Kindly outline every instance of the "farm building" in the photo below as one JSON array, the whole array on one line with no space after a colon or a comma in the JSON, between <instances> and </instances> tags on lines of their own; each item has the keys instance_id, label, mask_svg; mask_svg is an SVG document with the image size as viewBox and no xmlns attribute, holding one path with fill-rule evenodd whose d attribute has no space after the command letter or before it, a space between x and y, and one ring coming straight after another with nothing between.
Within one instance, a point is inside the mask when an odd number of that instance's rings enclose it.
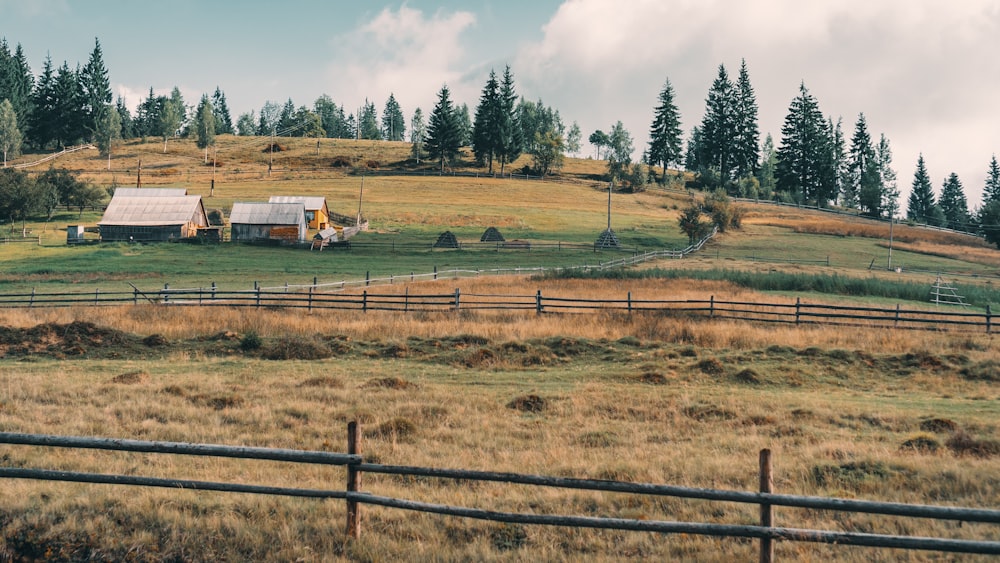
<instances>
[{"instance_id":1,"label":"farm building","mask_svg":"<svg viewBox=\"0 0 1000 563\"><path fill-rule=\"evenodd\" d=\"M329 227L330 219L330 212L325 197L319 196L314 197L300 196L272 196L268 199L270 203L300 203L304 204L306 218L309 228L317 230L322 230Z\"/></svg>"},{"instance_id":2,"label":"farm building","mask_svg":"<svg viewBox=\"0 0 1000 563\"><path fill-rule=\"evenodd\" d=\"M195 237L207 230L209 225L201 197L196 195L179 195L135 196L115 193L98 225L101 241L131 241L140 242L176 240Z\"/></svg>"},{"instance_id":3,"label":"farm building","mask_svg":"<svg viewBox=\"0 0 1000 563\"><path fill-rule=\"evenodd\" d=\"M230 215L231 237L232 242L244 242L265 240L306 241L308 227L305 217L305 207L303 203L235 202Z\"/></svg>"}]
</instances>

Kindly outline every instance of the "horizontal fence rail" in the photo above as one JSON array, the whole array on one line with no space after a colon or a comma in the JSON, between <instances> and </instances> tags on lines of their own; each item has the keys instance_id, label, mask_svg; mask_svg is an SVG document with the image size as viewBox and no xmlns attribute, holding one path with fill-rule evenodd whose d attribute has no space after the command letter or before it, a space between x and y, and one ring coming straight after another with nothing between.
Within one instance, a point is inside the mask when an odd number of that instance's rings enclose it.
<instances>
[{"instance_id":1,"label":"horizontal fence rail","mask_svg":"<svg viewBox=\"0 0 1000 563\"><path fill-rule=\"evenodd\" d=\"M1000 542L792 528L774 526L774 506L989 524L1000 524L1000 510L910 504L776 494L771 491L771 450L762 450L760 457L761 492L706 489L644 483L567 478L525 474L388 465L365 463L360 453L360 429L355 421L348 425L348 454L326 452L226 446L9 433L0 433L0 444L96 449L127 452L172 454L282 461L347 466L346 489L323 490L291 488L128 475L103 474L6 467L0 468L0 478L23 479L200 490L324 499L344 499L347 504L347 535L357 539L361 533L360 506L365 504L405 510L509 523L759 539L762 561L773 561L775 540L961 553L1000 555ZM753 504L761 506L761 525L745 525L504 512L478 508L460 507L382 496L362 491L360 476L364 473L478 481L523 485Z\"/></svg>"},{"instance_id":2,"label":"horizontal fence rail","mask_svg":"<svg viewBox=\"0 0 1000 563\"><path fill-rule=\"evenodd\" d=\"M450 270L445 272L303 286L291 285L243 290L223 290L216 287L150 290L77 292L73 293L18 293L0 294L0 307L15 308L117 305L146 303L164 306L240 307L321 310L393 311L402 312L444 312L454 310L533 310L537 313L650 312L736 320L798 324L861 325L876 327L939 329L951 328L992 333L994 321L990 306L981 312L915 309L898 305L894 308L816 304L805 303L798 299L793 303L774 303L717 300L712 296L706 300L657 300L634 298L630 292L621 299L591 299L542 295L540 289L535 295L462 293L458 288L448 293L414 293L407 287L403 293L373 292L347 292L360 286L475 277L481 272L472 270Z\"/></svg>"}]
</instances>

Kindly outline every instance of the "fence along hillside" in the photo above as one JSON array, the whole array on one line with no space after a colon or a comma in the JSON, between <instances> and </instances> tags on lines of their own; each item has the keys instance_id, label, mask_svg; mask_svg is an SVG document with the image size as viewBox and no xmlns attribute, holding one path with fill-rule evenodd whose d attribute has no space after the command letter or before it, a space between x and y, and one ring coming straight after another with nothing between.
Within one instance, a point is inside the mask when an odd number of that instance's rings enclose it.
<instances>
[{"instance_id":1,"label":"fence along hillside","mask_svg":"<svg viewBox=\"0 0 1000 563\"><path fill-rule=\"evenodd\" d=\"M346 453L198 444L7 433L0 433L0 444L208 457L222 457L347 467L346 483L342 490L293 489L251 484L195 481L179 478L165 478L129 475L86 473L22 467L0 467L0 478L41 480L257 494L346 501L346 536L356 539L362 535L362 505L367 505L497 522L568 527L758 539L760 562L773 562L776 541L805 542L958 553L1000 555L1000 542L989 540L958 539L776 527L775 507L833 511L845 514L857 513L1000 525L1000 510L924 505L777 494L774 490L771 450L761 450L759 460L759 492L691 488L669 485L468 470L364 463L358 422L349 422ZM362 474L457 480L677 498L759 505L759 525L688 522L566 515L512 513L476 508L451 506L377 495L363 491ZM990 538L996 538L996 532L975 528ZM416 483L416 478L403 482Z\"/></svg>"}]
</instances>

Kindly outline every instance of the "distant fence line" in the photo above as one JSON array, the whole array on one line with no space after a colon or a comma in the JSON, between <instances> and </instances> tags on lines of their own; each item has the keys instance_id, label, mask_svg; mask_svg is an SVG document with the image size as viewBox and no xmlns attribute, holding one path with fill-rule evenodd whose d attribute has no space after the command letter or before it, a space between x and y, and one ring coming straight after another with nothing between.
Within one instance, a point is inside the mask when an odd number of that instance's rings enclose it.
<instances>
[{"instance_id":1,"label":"distant fence line","mask_svg":"<svg viewBox=\"0 0 1000 563\"><path fill-rule=\"evenodd\" d=\"M537 314L615 312L631 314L651 313L788 324L858 325L888 328L953 329L991 333L994 322L990 306L982 313L977 312L906 309L897 304L895 308L830 305L803 303L800 298L793 303L771 303L717 300L713 295L706 300L656 300L635 298L630 291L622 299L590 299L544 295L540 289L534 295L462 293L460 289L447 293L410 293L408 286L403 293L346 293L347 281L339 283L265 288L260 286L246 290L223 290L216 287L144 291L134 287L132 291L101 291L66 293L20 293L0 294L0 307L15 307L19 308L116 305L148 303L163 306L239 307L293 309L312 311L335 310L415 312L484 311L533 311ZM475 274L470 271L454 271L432 274L437 279L457 279L460 274ZM417 281L414 275L394 278L401 282Z\"/></svg>"},{"instance_id":2,"label":"distant fence line","mask_svg":"<svg viewBox=\"0 0 1000 563\"><path fill-rule=\"evenodd\" d=\"M340 490L286 488L261 485L187 480L130 475L89 473L18 467L0 467L0 478L23 479L168 488L346 500L346 536L357 539L362 535L361 507L366 504L391 508L497 522L568 527L759 539L759 561L773 562L776 541L806 542L956 553L1000 555L1000 542L777 527L775 523L775 506L950 521L1000 524L1000 510L911 504L780 494L775 493L771 450L761 450L759 457L759 492L705 489L667 485L471 470L401 466L364 462L358 422L349 422L346 453L198 444L8 433L0 433L0 444L33 446L263 460L347 467L345 487ZM759 505L759 525L688 522L507 512L436 504L376 495L362 491L362 474L378 474L484 482L630 494Z\"/></svg>"}]
</instances>

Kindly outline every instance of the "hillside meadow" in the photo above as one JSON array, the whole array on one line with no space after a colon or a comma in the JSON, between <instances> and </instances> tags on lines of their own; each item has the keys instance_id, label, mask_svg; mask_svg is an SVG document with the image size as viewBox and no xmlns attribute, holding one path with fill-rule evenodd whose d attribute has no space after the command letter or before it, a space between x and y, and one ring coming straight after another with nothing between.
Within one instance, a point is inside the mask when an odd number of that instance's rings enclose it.
<instances>
[{"instance_id":1,"label":"hillside meadow","mask_svg":"<svg viewBox=\"0 0 1000 563\"><path fill-rule=\"evenodd\" d=\"M530 473L751 491L757 488L757 455L763 447L774 451L776 492L991 509L1000 506L1000 367L994 335L946 331L760 324L652 313L550 314L460 311L448 313L320 312L141 305L128 307L0 309L0 429L6 431L336 451L346 450L346 422L360 421L365 459L381 463ZM283 561L615 561L626 559L728 561L756 559L756 542L688 536L504 525L365 506L361 540L346 538L344 502L12 480L0 490L0 555L9 560L166 561L270 560ZM275 195L325 195L336 213L356 214L364 168L364 212L373 228L357 240L432 242L445 228L470 241L494 225L508 238L590 243L606 225L607 202L598 161L570 159L557 180L371 175L368 170L422 170L407 160L408 144L329 141L282 139L269 177L265 139L221 138L213 197L204 155L184 141L131 143L115 154L110 174L97 154L74 156L66 163L97 183L126 185L142 157L144 185L179 185L205 196L208 208ZM720 234L694 257L646 264L639 269L708 273L626 277L486 276L380 287L385 292L567 295L580 298L717 299L756 302L801 298L820 303L885 303L885 297L756 288L713 277L713 272L740 272L785 279L797 275L931 285L938 272L948 272L993 303L996 254L976 239L896 225L892 262L907 266L900 272L886 270L888 225L748 203L743 228ZM62 230L73 213L32 229L57 234L40 245L0 245L0 293L37 288L69 290L177 287L324 282L442 268L577 265L614 259L618 253L571 250L506 251L361 248L336 252L226 245L106 245L66 248ZM373 494L504 511L740 524L757 523L756 506L368 475L362 486ZM242 482L305 488L343 488L344 470L287 464L2 446L0 463L10 466ZM675 217L693 194L652 189L641 194L613 194L613 228L638 251L686 246ZM975 539L996 538L995 526L778 508L775 521L780 526ZM777 557L787 561L951 561L935 553L778 542ZM100 214L84 212L83 223L96 223Z\"/></svg>"}]
</instances>

